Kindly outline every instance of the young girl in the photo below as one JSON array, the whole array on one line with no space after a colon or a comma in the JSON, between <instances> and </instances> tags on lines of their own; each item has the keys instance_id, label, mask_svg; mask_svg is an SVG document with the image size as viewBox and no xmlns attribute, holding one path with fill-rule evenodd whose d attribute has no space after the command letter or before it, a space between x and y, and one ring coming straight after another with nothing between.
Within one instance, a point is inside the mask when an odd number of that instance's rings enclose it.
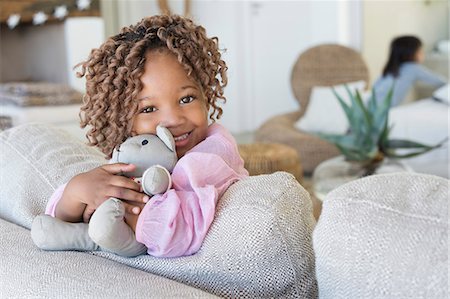
<instances>
[{"instance_id":1,"label":"young girl","mask_svg":"<svg viewBox=\"0 0 450 299\"><path fill-rule=\"evenodd\" d=\"M92 51L87 61L82 64L80 76L85 76L87 80L85 102L81 109L81 125L91 127L87 134L90 145L97 146L109 159L114 148L130 136L141 134L155 134L157 124L166 127L174 136L177 155L179 160L172 173L173 188L161 195L156 195L151 198L141 192L141 187L136 182L118 174L132 171L136 166L120 163L104 165L76 176L55 191L48 203L46 213L67 222L88 222L94 211L110 197L119 198L124 202L125 221L135 233L136 242L143 244L149 255L164 257L190 255L198 251L213 220L217 201L232 183L248 175L233 138L225 129L213 121L221 116L222 110L218 105L219 100L225 101L222 88L227 84L226 65L218 51L218 38L208 38L203 27L195 25L191 20L178 16L153 16L144 19L134 26L123 28L120 34L111 37L99 48ZM212 124L208 124L208 114Z\"/></svg>"},{"instance_id":2,"label":"young girl","mask_svg":"<svg viewBox=\"0 0 450 299\"><path fill-rule=\"evenodd\" d=\"M411 36L401 36L393 40L390 47L390 53L388 61L384 68L382 76L377 80L373 86L377 97L381 102L384 99L390 89L394 86L392 101L390 106L397 106L404 100L408 92L417 81L421 81L437 88L445 84L446 80L442 77L433 73L421 65L424 59L424 55L421 42L417 37Z\"/></svg>"}]
</instances>

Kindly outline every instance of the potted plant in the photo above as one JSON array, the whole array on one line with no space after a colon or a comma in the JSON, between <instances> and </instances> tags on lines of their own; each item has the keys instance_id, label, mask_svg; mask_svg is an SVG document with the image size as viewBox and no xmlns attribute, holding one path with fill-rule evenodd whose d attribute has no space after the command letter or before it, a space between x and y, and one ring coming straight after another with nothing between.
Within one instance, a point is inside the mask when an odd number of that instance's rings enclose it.
<instances>
[{"instance_id":1,"label":"potted plant","mask_svg":"<svg viewBox=\"0 0 450 299\"><path fill-rule=\"evenodd\" d=\"M320 133L315 133L320 137L334 144L340 151L342 155L323 162L315 169L312 177L315 194L321 199L330 191L340 185L352 180L376 173L381 173L403 171L410 171L411 169L396 159L413 157L425 153L441 146L447 139L436 145L432 146L409 140L390 139L389 135L392 128L387 124L393 91L393 87L382 102L377 101L374 90L365 106L360 93L356 90L353 94L346 85L346 90L350 100L349 104L333 89L335 95L346 115L349 125L349 130L343 135Z\"/></svg>"}]
</instances>

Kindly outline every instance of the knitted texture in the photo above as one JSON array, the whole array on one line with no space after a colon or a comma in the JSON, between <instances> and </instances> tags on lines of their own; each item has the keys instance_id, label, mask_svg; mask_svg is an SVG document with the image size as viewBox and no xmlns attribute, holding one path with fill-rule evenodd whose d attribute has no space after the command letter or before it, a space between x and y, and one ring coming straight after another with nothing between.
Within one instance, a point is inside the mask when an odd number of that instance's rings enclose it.
<instances>
[{"instance_id":1,"label":"knitted texture","mask_svg":"<svg viewBox=\"0 0 450 299\"><path fill-rule=\"evenodd\" d=\"M311 201L308 194L289 173L279 172L271 175L249 177L232 185L219 201L215 219L199 252L192 256L168 259L157 258L146 255L135 258L125 258L104 252L93 252L92 254L103 257L192 286L220 296L229 297L288 297L317 298L317 286L314 273L314 257L311 237L315 222L312 213ZM48 199L56 187L66 182L77 173L91 169L103 163L103 158L98 152L80 143L58 129L43 125L23 125L0 133L0 149L7 154L1 156L1 178L0 217L29 228L34 216L43 212ZM47 252L50 257L55 253ZM79 256L90 256L88 253Z\"/></svg>"},{"instance_id":2,"label":"knitted texture","mask_svg":"<svg viewBox=\"0 0 450 299\"><path fill-rule=\"evenodd\" d=\"M449 181L439 177L429 175L406 173L375 175L346 184L331 192L324 201L320 218L313 235L313 240L316 257L316 270L320 298L448 298L448 215Z\"/></svg>"},{"instance_id":3,"label":"knitted texture","mask_svg":"<svg viewBox=\"0 0 450 299\"><path fill-rule=\"evenodd\" d=\"M314 258L310 238L314 224L309 196L303 188L296 182L294 177L284 172L279 172L272 175L250 177L231 186L220 200L216 217L199 252L192 256L170 259L159 259L144 255L134 259L128 259L103 252L94 253L126 264L139 269L164 276L228 298L245 297L255 298L266 297L283 297L316 298L317 292L314 274Z\"/></svg>"},{"instance_id":4,"label":"knitted texture","mask_svg":"<svg viewBox=\"0 0 450 299\"><path fill-rule=\"evenodd\" d=\"M85 145L65 132L49 125L39 124L26 124L1 132L0 137L0 182L1 186L0 199L0 217L30 229L34 216L43 212L46 204L54 190L59 186L69 181L74 175L94 168L106 162L102 154L93 148Z\"/></svg>"},{"instance_id":5,"label":"knitted texture","mask_svg":"<svg viewBox=\"0 0 450 299\"><path fill-rule=\"evenodd\" d=\"M33 244L28 230L6 221L0 219L0 249L1 253L0 260L0 298L71 298L75 299L96 298L218 298L213 295L177 282L88 254L73 251L51 252L42 251Z\"/></svg>"}]
</instances>

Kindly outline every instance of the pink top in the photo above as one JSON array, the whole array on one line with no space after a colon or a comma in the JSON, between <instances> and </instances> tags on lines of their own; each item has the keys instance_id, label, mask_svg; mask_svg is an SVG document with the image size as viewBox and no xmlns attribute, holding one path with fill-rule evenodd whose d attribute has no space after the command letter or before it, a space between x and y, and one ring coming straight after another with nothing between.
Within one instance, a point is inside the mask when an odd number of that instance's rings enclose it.
<instances>
[{"instance_id":1,"label":"pink top","mask_svg":"<svg viewBox=\"0 0 450 299\"><path fill-rule=\"evenodd\" d=\"M173 188L163 194L153 196L143 209L139 216L136 228L136 239L147 246L149 255L161 257L174 257L194 254L198 251L214 218L215 210L218 200L232 183L248 175L234 139L228 131L219 124L211 124L208 129L206 139L186 153L177 163L172 173ZM52 195L47 205L46 214L55 217L55 208L63 193L65 185L61 185Z\"/></svg>"}]
</instances>

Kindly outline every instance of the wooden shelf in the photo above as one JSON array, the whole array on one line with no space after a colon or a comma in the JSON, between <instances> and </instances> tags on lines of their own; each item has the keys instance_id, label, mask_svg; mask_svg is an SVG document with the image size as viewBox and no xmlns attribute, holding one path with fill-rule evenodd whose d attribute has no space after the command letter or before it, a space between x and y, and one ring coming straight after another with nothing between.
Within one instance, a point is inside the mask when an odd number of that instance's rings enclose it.
<instances>
[{"instance_id":1,"label":"wooden shelf","mask_svg":"<svg viewBox=\"0 0 450 299\"><path fill-rule=\"evenodd\" d=\"M99 0L92 0L89 9L81 11L76 6L77 0L0 0L0 23L4 25L11 14L20 14L21 18L19 24L28 24L32 23L33 15L41 10L49 16L47 22L60 21L53 16L55 6L66 5L69 14L65 17L88 16L100 16L100 11Z\"/></svg>"}]
</instances>

